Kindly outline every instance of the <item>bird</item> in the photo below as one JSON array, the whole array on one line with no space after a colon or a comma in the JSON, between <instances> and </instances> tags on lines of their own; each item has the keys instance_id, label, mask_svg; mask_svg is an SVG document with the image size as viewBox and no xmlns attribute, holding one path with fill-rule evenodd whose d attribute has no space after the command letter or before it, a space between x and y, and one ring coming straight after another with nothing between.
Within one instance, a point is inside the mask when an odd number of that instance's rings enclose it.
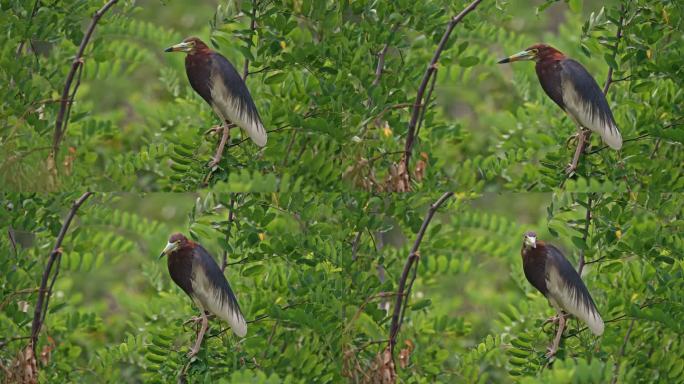
<instances>
[{"instance_id":1,"label":"bird","mask_svg":"<svg viewBox=\"0 0 684 384\"><path fill-rule=\"evenodd\" d=\"M578 62L566 56L555 48L545 44L536 44L516 54L499 60L499 64L525 60L534 60L536 63L535 67L539 82L545 92L560 108L564 110L580 129L580 144L572 162L567 169L568 173L572 173L576 168L583 145L585 136L584 129L598 133L608 146L616 150L621 149L623 143L621 134L605 96L596 81L586 69Z\"/></svg>"},{"instance_id":2,"label":"bird","mask_svg":"<svg viewBox=\"0 0 684 384\"><path fill-rule=\"evenodd\" d=\"M529 231L524 234L521 252L525 277L535 288L545 296L558 313L557 317L559 322L558 330L552 344L549 348L547 355L550 358L556 354L565 325L565 319L563 311L575 316L586 324L593 334L600 336L604 331L604 323L592 297L580 276L558 248L542 241L537 241L537 236L535 232Z\"/></svg>"},{"instance_id":3,"label":"bird","mask_svg":"<svg viewBox=\"0 0 684 384\"><path fill-rule=\"evenodd\" d=\"M166 48L164 52L186 52L185 65L187 76L191 86L212 108L224 124L222 137L216 153L209 166L214 168L220 161L224 147L230 135L230 128L235 125L243 129L257 146L264 147L267 142L267 134L258 111L250 93L243 79L231 62L219 53L209 48L203 41L196 37L189 37L177 44Z\"/></svg>"},{"instance_id":4,"label":"bird","mask_svg":"<svg viewBox=\"0 0 684 384\"><path fill-rule=\"evenodd\" d=\"M239 306L237 299L223 273L213 258L202 245L187 238L182 233L174 233L170 237L166 246L160 254L159 259L167 255L168 270L172 279L192 300L201 311L201 327L194 345L188 353L188 358L196 355L199 351L203 337L208 327L208 319L205 310L226 321L237 336L245 337L247 330L247 324Z\"/></svg>"}]
</instances>

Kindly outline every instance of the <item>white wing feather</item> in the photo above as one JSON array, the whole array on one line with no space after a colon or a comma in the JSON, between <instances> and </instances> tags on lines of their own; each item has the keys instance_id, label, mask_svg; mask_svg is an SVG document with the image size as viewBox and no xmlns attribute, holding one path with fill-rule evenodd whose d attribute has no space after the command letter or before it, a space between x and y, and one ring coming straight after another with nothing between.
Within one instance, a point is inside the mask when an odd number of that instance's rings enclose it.
<instances>
[{"instance_id":1,"label":"white wing feather","mask_svg":"<svg viewBox=\"0 0 684 384\"><path fill-rule=\"evenodd\" d=\"M578 94L572 82L562 77L563 99L566 108L570 115L580 125L600 135L605 143L612 148L618 150L622 147L622 138L618 128L613 122L601 119L598 113L592 113L592 106L582 98Z\"/></svg>"},{"instance_id":2,"label":"white wing feather","mask_svg":"<svg viewBox=\"0 0 684 384\"><path fill-rule=\"evenodd\" d=\"M266 131L261 121L257 118L251 118L248 114L240 112L239 100L232 96L220 79L214 79L214 72L212 71L212 78L210 82L213 86L211 88L211 95L213 103L212 107L217 114L225 120L232 122L241 128L247 133L254 143L261 147L265 146L267 141L267 136ZM220 111L227 111L225 114Z\"/></svg>"},{"instance_id":3,"label":"white wing feather","mask_svg":"<svg viewBox=\"0 0 684 384\"><path fill-rule=\"evenodd\" d=\"M220 292L214 289L204 273L195 273L194 271L192 282L193 293L203 308L209 311L227 322L231 327L234 333L240 337L244 337L247 332L247 325L243 316L237 308L231 307L228 298L221 299Z\"/></svg>"},{"instance_id":4,"label":"white wing feather","mask_svg":"<svg viewBox=\"0 0 684 384\"><path fill-rule=\"evenodd\" d=\"M587 305L581 299L575 296L580 292L571 287L563 281L556 268L547 268L546 284L549 291L549 300L554 307L559 307L583 321L595 335L602 335L604 331L604 323L598 312L593 306Z\"/></svg>"}]
</instances>

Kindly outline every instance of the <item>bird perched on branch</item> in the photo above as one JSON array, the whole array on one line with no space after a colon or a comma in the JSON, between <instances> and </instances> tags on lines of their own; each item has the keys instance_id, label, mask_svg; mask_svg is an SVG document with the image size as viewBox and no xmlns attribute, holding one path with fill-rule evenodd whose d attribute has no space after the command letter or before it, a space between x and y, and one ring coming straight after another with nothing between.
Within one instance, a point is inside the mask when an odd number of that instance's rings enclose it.
<instances>
[{"instance_id":1,"label":"bird perched on branch","mask_svg":"<svg viewBox=\"0 0 684 384\"><path fill-rule=\"evenodd\" d=\"M583 129L588 129L599 134L607 145L616 150L620 149L622 145L622 137L604 94L595 80L580 63L567 57L561 52L550 46L543 44L536 44L514 55L500 60L498 64L524 60L532 60L536 62L535 68L540 83L544 91L558 106L564 110L581 130L580 135L584 134ZM569 167L568 172L576 170L579 153L584 148L579 148Z\"/></svg>"},{"instance_id":2,"label":"bird perched on branch","mask_svg":"<svg viewBox=\"0 0 684 384\"><path fill-rule=\"evenodd\" d=\"M255 144L261 147L265 146L267 141L267 134L257 109L244 81L235 68L225 57L209 48L203 41L196 37L188 37L180 43L167 48L164 52L186 52L185 64L187 77L192 87L212 108L224 124L222 137L216 153L210 164L212 167L219 163L225 145L230 135L230 129L234 124L243 129Z\"/></svg>"},{"instance_id":3,"label":"bird perched on branch","mask_svg":"<svg viewBox=\"0 0 684 384\"><path fill-rule=\"evenodd\" d=\"M553 342L548 351L547 356L552 357L557 351L565 325L565 319L563 311L573 315L584 322L595 335L599 336L603 334L604 328L604 323L589 292L580 276L558 248L537 240L535 232L525 232L521 251L524 273L528 281L547 298L549 302L557 311L559 324L557 333Z\"/></svg>"},{"instance_id":4,"label":"bird perched on branch","mask_svg":"<svg viewBox=\"0 0 684 384\"><path fill-rule=\"evenodd\" d=\"M247 330L247 325L235 296L222 271L212 257L201 245L186 238L183 234L177 233L171 235L166 246L159 257L168 256L168 269L172 279L193 301L201 311L201 327L194 345L188 354L190 357L196 355L200 348L203 337L208 327L208 319L205 311L208 311L227 322L238 337L245 337Z\"/></svg>"}]
</instances>

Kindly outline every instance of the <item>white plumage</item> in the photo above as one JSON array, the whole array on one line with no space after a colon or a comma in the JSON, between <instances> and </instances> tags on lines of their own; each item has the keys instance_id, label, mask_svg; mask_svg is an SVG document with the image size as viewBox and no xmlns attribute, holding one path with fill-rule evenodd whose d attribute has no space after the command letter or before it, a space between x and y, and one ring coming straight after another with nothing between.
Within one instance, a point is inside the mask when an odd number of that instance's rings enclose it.
<instances>
[{"instance_id":1,"label":"white plumage","mask_svg":"<svg viewBox=\"0 0 684 384\"><path fill-rule=\"evenodd\" d=\"M563 100L566 109L569 114L577 124L599 134L607 145L615 150L619 150L622 146L622 138L618 128L612 119L605 119L595 110L597 106L593 106L586 98L582 98L577 91L573 82L561 72L561 77L563 93Z\"/></svg>"},{"instance_id":2,"label":"white plumage","mask_svg":"<svg viewBox=\"0 0 684 384\"><path fill-rule=\"evenodd\" d=\"M603 334L604 328L604 322L595 307L579 296L580 291L565 282L559 274L557 268L547 268L546 283L549 291L548 300L560 314L561 309L573 315L584 322L595 335L599 336Z\"/></svg>"},{"instance_id":3,"label":"white plumage","mask_svg":"<svg viewBox=\"0 0 684 384\"><path fill-rule=\"evenodd\" d=\"M211 78L211 89L212 107L217 114L225 121L229 121L235 124L241 128L247 133L254 143L261 147L265 146L267 142L267 133L262 123L257 116L251 115L245 107L241 104L241 100L230 93L217 73L216 69L212 69Z\"/></svg>"},{"instance_id":4,"label":"white plumage","mask_svg":"<svg viewBox=\"0 0 684 384\"><path fill-rule=\"evenodd\" d=\"M240 337L244 337L247 332L247 325L245 320L239 309L230 305L230 300L226 297L221 297L221 291L217 290L209 280L203 270L199 266L198 270L193 270L192 286L193 290L193 298L200 309L209 311L227 322L231 327L234 333Z\"/></svg>"}]
</instances>

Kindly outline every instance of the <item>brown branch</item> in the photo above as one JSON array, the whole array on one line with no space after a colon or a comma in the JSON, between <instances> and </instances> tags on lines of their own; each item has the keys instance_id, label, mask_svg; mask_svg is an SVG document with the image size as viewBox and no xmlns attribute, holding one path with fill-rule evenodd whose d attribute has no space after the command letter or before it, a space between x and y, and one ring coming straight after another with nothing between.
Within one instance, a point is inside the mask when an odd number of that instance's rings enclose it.
<instances>
[{"instance_id":1,"label":"brown branch","mask_svg":"<svg viewBox=\"0 0 684 384\"><path fill-rule=\"evenodd\" d=\"M438 208L455 193L451 192L446 192L436 201L431 205L422 224L412 248L406 261L399 281L390 330L388 348L392 354L396 343L396 339L403 321L403 309L408 301L413 282L415 279L415 273L405 293L404 292L408 275L414 263L416 263L419 257L418 251L422 240L429 224ZM406 296L406 301L403 301L404 296Z\"/></svg>"},{"instance_id":2,"label":"brown branch","mask_svg":"<svg viewBox=\"0 0 684 384\"><path fill-rule=\"evenodd\" d=\"M360 241L362 236L363 230L359 230L356 235L353 241L352 246L352 261L355 261L357 258L357 254Z\"/></svg>"},{"instance_id":3,"label":"brown branch","mask_svg":"<svg viewBox=\"0 0 684 384\"><path fill-rule=\"evenodd\" d=\"M436 69L436 66L442 52L446 46L450 35L455 27L464 17L478 6L481 0L474 0L460 13L451 19L443 36L424 74L417 93L408 127L403 160L404 164L404 168L409 174L411 152L413 148L415 137L415 131L423 102L423 96L427 88L430 79ZM410 173L409 180L410 182Z\"/></svg>"},{"instance_id":4,"label":"brown branch","mask_svg":"<svg viewBox=\"0 0 684 384\"><path fill-rule=\"evenodd\" d=\"M613 373L613 377L611 383L614 384L617 382L620 365L620 360L624 355L628 341L634 326L636 319L632 319L623 340L623 342L619 351L616 364Z\"/></svg>"},{"instance_id":5,"label":"brown branch","mask_svg":"<svg viewBox=\"0 0 684 384\"><path fill-rule=\"evenodd\" d=\"M256 16L258 4L257 0L253 0L252 3L252 12L250 25L250 29L252 32L252 36L256 30ZM249 69L249 60L246 56L243 68L243 80L246 80L249 74L250 74Z\"/></svg>"},{"instance_id":6,"label":"brown branch","mask_svg":"<svg viewBox=\"0 0 684 384\"><path fill-rule=\"evenodd\" d=\"M37 341L40 330L44 322L48 307L49 300L55 280L59 272L59 262L61 259L61 245L65 237L69 227L80 206L92 195L92 192L86 192L78 199L73 204L61 228L52 251L50 253L47 264L44 270L40 285L38 298L36 303L32 325L30 346L33 352L35 358L37 358L36 352ZM52 271L53 265L57 261L56 270L52 278L49 289L47 287L48 280Z\"/></svg>"},{"instance_id":7,"label":"brown branch","mask_svg":"<svg viewBox=\"0 0 684 384\"><path fill-rule=\"evenodd\" d=\"M232 226L234 219L234 209L235 203L236 197L235 199L235 194L232 193L230 198L229 209L226 238L226 244L228 244L230 237ZM227 252L224 248L221 267L222 272L224 272L227 265Z\"/></svg>"},{"instance_id":8,"label":"brown branch","mask_svg":"<svg viewBox=\"0 0 684 384\"><path fill-rule=\"evenodd\" d=\"M396 32L400 26L400 24L398 21L393 27L391 31L387 41L384 45L382 49L378 54L378 61L375 72L375 77L372 86L377 86L380 82L383 72L386 54L389 48L391 42Z\"/></svg>"},{"instance_id":9,"label":"brown branch","mask_svg":"<svg viewBox=\"0 0 684 384\"><path fill-rule=\"evenodd\" d=\"M34 3L31 14L30 14L28 22L24 32L24 35L20 43L15 52L15 55L18 56L20 55L24 47L26 40L31 38L26 36L28 33L32 25L33 19L37 13L40 0L36 0Z\"/></svg>"},{"instance_id":10,"label":"brown branch","mask_svg":"<svg viewBox=\"0 0 684 384\"><path fill-rule=\"evenodd\" d=\"M587 201L585 220L585 225L584 227L582 239L586 248L586 242L588 237L589 229L590 224L592 216L591 212L592 204L592 199L591 194L588 194ZM579 249L578 275L581 276L585 264L585 255L584 248Z\"/></svg>"},{"instance_id":11,"label":"brown branch","mask_svg":"<svg viewBox=\"0 0 684 384\"><path fill-rule=\"evenodd\" d=\"M68 123L68 114L72 104L69 100L69 96L72 84L78 71L78 73L77 85L72 96L73 97L80 81L80 76L83 72L78 69L84 65L83 57L86 47L90 40L97 24L101 17L119 0L110 0L94 14L91 21L81 42L77 53L72 62L71 68L69 72L61 95L60 108L56 121L51 152L48 158L48 169L54 176L56 173L56 160L61 142Z\"/></svg>"}]
</instances>

